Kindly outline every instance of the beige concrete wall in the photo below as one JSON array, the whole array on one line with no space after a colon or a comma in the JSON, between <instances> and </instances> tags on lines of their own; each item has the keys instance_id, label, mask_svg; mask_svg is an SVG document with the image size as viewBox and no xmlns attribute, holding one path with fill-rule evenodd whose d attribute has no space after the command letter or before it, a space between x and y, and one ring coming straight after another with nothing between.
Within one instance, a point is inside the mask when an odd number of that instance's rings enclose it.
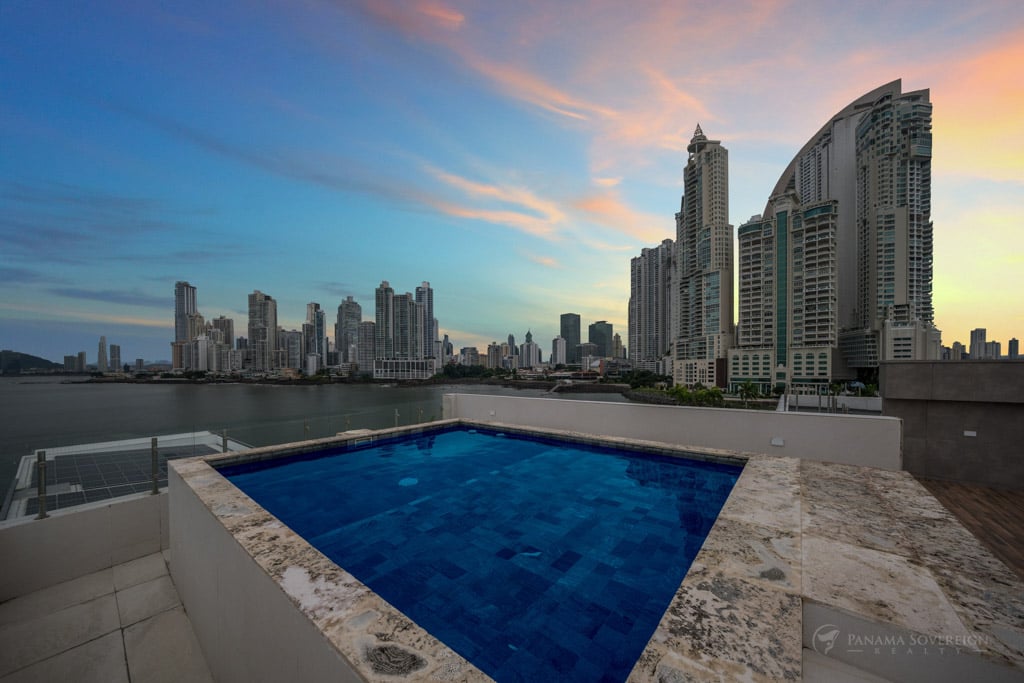
<instances>
[{"instance_id":1,"label":"beige concrete wall","mask_svg":"<svg viewBox=\"0 0 1024 683\"><path fill-rule=\"evenodd\" d=\"M834 415L810 413L784 413L753 410L697 408L635 404L468 394L446 394L444 398L444 417L576 431L598 435L649 440L689 446L768 454L897 470L901 469L901 421L893 418L857 415Z\"/></svg>"},{"instance_id":2,"label":"beige concrete wall","mask_svg":"<svg viewBox=\"0 0 1024 683\"><path fill-rule=\"evenodd\" d=\"M165 492L158 495L139 494L52 512L48 518L40 520L30 517L0 522L0 556L3 566L0 576L0 602L160 551L169 544L168 515L168 496Z\"/></svg>"},{"instance_id":3,"label":"beige concrete wall","mask_svg":"<svg viewBox=\"0 0 1024 683\"><path fill-rule=\"evenodd\" d=\"M184 482L172 466L169 470L171 575L200 644L214 680L223 683L249 683L253 681L334 681L342 683L357 683L361 680L319 630L236 541L223 525Z\"/></svg>"}]
</instances>

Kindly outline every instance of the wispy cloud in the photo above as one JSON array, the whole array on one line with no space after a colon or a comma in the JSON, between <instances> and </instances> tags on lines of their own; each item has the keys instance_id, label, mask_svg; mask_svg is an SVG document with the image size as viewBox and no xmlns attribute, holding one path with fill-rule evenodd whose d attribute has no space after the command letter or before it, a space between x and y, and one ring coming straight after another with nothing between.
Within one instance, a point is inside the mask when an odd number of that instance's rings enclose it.
<instances>
[{"instance_id":1,"label":"wispy cloud","mask_svg":"<svg viewBox=\"0 0 1024 683\"><path fill-rule=\"evenodd\" d=\"M58 280L50 276L28 268L0 266L0 283L9 284L22 284L56 282Z\"/></svg>"},{"instance_id":2,"label":"wispy cloud","mask_svg":"<svg viewBox=\"0 0 1024 683\"><path fill-rule=\"evenodd\" d=\"M563 267L557 259L550 255L544 254L538 254L526 252L519 252L532 262L545 267L559 269Z\"/></svg>"},{"instance_id":3,"label":"wispy cloud","mask_svg":"<svg viewBox=\"0 0 1024 683\"><path fill-rule=\"evenodd\" d=\"M543 198L528 189L512 186L474 181L427 165L426 170L435 178L448 186L457 190L470 200L481 200L497 202L498 207L468 206L448 201L436 200L432 203L438 209L450 215L505 225L538 237L552 239L556 237L559 225L564 223L566 216L557 203Z\"/></svg>"},{"instance_id":4,"label":"wispy cloud","mask_svg":"<svg viewBox=\"0 0 1024 683\"><path fill-rule=\"evenodd\" d=\"M130 291L114 290L93 290L63 287L65 288L50 288L50 293L67 298L98 301L106 303L135 306L154 307L161 307L166 308L169 304L170 298L166 296L154 296L135 290Z\"/></svg>"},{"instance_id":5,"label":"wispy cloud","mask_svg":"<svg viewBox=\"0 0 1024 683\"><path fill-rule=\"evenodd\" d=\"M5 302L0 302L0 310L12 311L30 314L31 319L38 319L111 323L142 327L167 329L173 327L173 323L169 317L155 319L132 316L114 315L76 309L62 309L54 307L41 308L37 306L30 306Z\"/></svg>"},{"instance_id":6,"label":"wispy cloud","mask_svg":"<svg viewBox=\"0 0 1024 683\"><path fill-rule=\"evenodd\" d=\"M622 200L618 192L614 188L589 194L574 201L573 206L590 220L612 228L621 233L643 242L659 242L672 231L671 220L666 216L645 214L632 208Z\"/></svg>"}]
</instances>

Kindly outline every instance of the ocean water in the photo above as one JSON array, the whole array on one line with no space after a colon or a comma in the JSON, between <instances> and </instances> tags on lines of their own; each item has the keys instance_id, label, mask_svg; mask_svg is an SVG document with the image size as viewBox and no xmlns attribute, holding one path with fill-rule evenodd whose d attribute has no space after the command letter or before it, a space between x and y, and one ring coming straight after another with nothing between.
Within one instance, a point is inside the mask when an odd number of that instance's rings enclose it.
<instances>
[{"instance_id":1,"label":"ocean water","mask_svg":"<svg viewBox=\"0 0 1024 683\"><path fill-rule=\"evenodd\" d=\"M0 499L7 493L21 457L51 447L206 430L219 433L226 429L230 436L255 447L331 435L350 429L376 429L440 419L443 394L451 392L543 396L543 390L522 390L476 385L410 387L371 385L281 386L253 384L192 385L63 383L63 378L0 377ZM558 397L618 401L626 400L618 394L565 394Z\"/></svg>"},{"instance_id":2,"label":"ocean water","mask_svg":"<svg viewBox=\"0 0 1024 683\"><path fill-rule=\"evenodd\" d=\"M497 681L622 681L627 677L693 561L742 468L478 430L447 429L332 455L226 468L221 472L278 518L400 610Z\"/></svg>"}]
</instances>

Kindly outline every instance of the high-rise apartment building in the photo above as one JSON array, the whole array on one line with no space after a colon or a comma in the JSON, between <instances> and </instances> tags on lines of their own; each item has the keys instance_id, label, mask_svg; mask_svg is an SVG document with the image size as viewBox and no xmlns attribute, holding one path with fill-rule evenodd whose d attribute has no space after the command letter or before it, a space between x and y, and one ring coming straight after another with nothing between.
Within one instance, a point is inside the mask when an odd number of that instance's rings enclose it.
<instances>
[{"instance_id":1,"label":"high-rise apartment building","mask_svg":"<svg viewBox=\"0 0 1024 683\"><path fill-rule=\"evenodd\" d=\"M372 321L361 321L358 326L358 338L356 348L356 356L355 360L360 374L372 374L374 360L377 356L376 347L376 324Z\"/></svg>"},{"instance_id":2,"label":"high-rise apartment building","mask_svg":"<svg viewBox=\"0 0 1024 683\"><path fill-rule=\"evenodd\" d=\"M595 345L597 350L596 355L603 358L608 358L613 357L613 325L603 320L591 324L588 329L588 342Z\"/></svg>"},{"instance_id":3,"label":"high-rise apartment building","mask_svg":"<svg viewBox=\"0 0 1024 683\"><path fill-rule=\"evenodd\" d=\"M436 356L434 345L438 338L437 322L434 316L434 302L433 291L428 281L424 281L415 289L415 302L419 309L418 317L421 321L420 334L422 341L422 347L420 351L415 357L422 358L427 358Z\"/></svg>"},{"instance_id":4,"label":"high-rise apartment building","mask_svg":"<svg viewBox=\"0 0 1024 683\"><path fill-rule=\"evenodd\" d=\"M188 334L188 320L189 316L197 313L197 303L196 288L185 281L177 281L175 285L175 342L181 342L192 341Z\"/></svg>"},{"instance_id":5,"label":"high-rise apartment building","mask_svg":"<svg viewBox=\"0 0 1024 683\"><path fill-rule=\"evenodd\" d=\"M375 358L394 358L395 313L394 306L394 290L390 285L385 279L375 291Z\"/></svg>"},{"instance_id":6,"label":"high-rise apartment building","mask_svg":"<svg viewBox=\"0 0 1024 683\"><path fill-rule=\"evenodd\" d=\"M634 369L670 374L672 344L673 340L672 319L674 252L674 242L667 238L658 247L642 249L640 256L631 259L630 270L631 274L628 313L628 348Z\"/></svg>"},{"instance_id":7,"label":"high-rise apartment building","mask_svg":"<svg viewBox=\"0 0 1024 683\"><path fill-rule=\"evenodd\" d=\"M223 338L218 342L227 346L229 349L233 347L235 342L234 325L234 320L223 315L210 321L211 327L215 330L219 330Z\"/></svg>"},{"instance_id":8,"label":"high-rise apartment building","mask_svg":"<svg viewBox=\"0 0 1024 683\"><path fill-rule=\"evenodd\" d=\"M848 364L854 368L877 368L879 360L938 360L942 337L935 327L932 299L933 249L933 227L931 216L932 107L927 89L902 94L900 80L886 85L860 117L855 131L857 262L857 297L855 325L841 332L841 345Z\"/></svg>"},{"instance_id":9,"label":"high-rise apartment building","mask_svg":"<svg viewBox=\"0 0 1024 683\"><path fill-rule=\"evenodd\" d=\"M120 354L120 346L116 344L109 344L109 362L108 366L110 371L117 372L122 372L122 366Z\"/></svg>"},{"instance_id":10,"label":"high-rise apartment building","mask_svg":"<svg viewBox=\"0 0 1024 683\"><path fill-rule=\"evenodd\" d=\"M684 189L680 212L676 214L676 329L674 375L677 384L725 385L727 353L733 342L733 226L729 224L728 201L728 153L718 140L709 140L698 125L687 149L688 158L684 173Z\"/></svg>"},{"instance_id":11,"label":"high-rise apartment building","mask_svg":"<svg viewBox=\"0 0 1024 683\"><path fill-rule=\"evenodd\" d=\"M734 349L729 352L729 384L734 389L749 380L765 391L780 388L823 393L832 381L855 378L858 368L870 373L880 360L939 359L939 335L932 325L931 296L930 150L930 107L927 90L903 94L898 80L863 95L836 114L800 150L777 181L762 214L753 217L739 229L739 317Z\"/></svg>"},{"instance_id":12,"label":"high-rise apartment building","mask_svg":"<svg viewBox=\"0 0 1024 683\"><path fill-rule=\"evenodd\" d=\"M340 362L349 363L357 362L356 350L358 343L358 335L359 325L362 321L362 312L360 304L354 300L352 296L348 296L338 307L335 329L335 346Z\"/></svg>"},{"instance_id":13,"label":"high-rise apartment building","mask_svg":"<svg viewBox=\"0 0 1024 683\"><path fill-rule=\"evenodd\" d=\"M579 314L573 313L565 313L560 316L560 336L565 340L566 348L566 364L577 364L581 361L578 356L578 348L581 342L581 319Z\"/></svg>"},{"instance_id":14,"label":"high-rise apartment building","mask_svg":"<svg viewBox=\"0 0 1024 683\"><path fill-rule=\"evenodd\" d=\"M1008 343L1008 359L1015 360L1020 358L1019 345L1019 340L1016 338L1011 338Z\"/></svg>"},{"instance_id":15,"label":"high-rise apartment building","mask_svg":"<svg viewBox=\"0 0 1024 683\"><path fill-rule=\"evenodd\" d=\"M566 341L563 337L559 336L552 339L552 348L550 358L551 367L556 367L559 365L565 365L567 362L567 345Z\"/></svg>"},{"instance_id":16,"label":"high-rise apartment building","mask_svg":"<svg viewBox=\"0 0 1024 683\"><path fill-rule=\"evenodd\" d=\"M525 341L520 347L519 360L519 367L526 368L535 368L539 366L541 362L541 353L539 345L534 342L532 332L528 330L526 334Z\"/></svg>"},{"instance_id":17,"label":"high-rise apartment building","mask_svg":"<svg viewBox=\"0 0 1024 683\"><path fill-rule=\"evenodd\" d=\"M278 349L277 342L277 302L270 296L256 290L248 296L248 338L247 345L250 368L261 373L275 369Z\"/></svg>"},{"instance_id":18,"label":"high-rise apartment building","mask_svg":"<svg viewBox=\"0 0 1024 683\"><path fill-rule=\"evenodd\" d=\"M987 328L974 328L970 334L970 344L969 349L970 359L984 359L986 356Z\"/></svg>"},{"instance_id":19,"label":"high-rise apartment building","mask_svg":"<svg viewBox=\"0 0 1024 683\"><path fill-rule=\"evenodd\" d=\"M105 336L101 336L99 340L98 346L97 367L97 371L102 373L108 371L107 345Z\"/></svg>"},{"instance_id":20,"label":"high-rise apartment building","mask_svg":"<svg viewBox=\"0 0 1024 683\"><path fill-rule=\"evenodd\" d=\"M464 366L476 366L480 365L480 359L478 347L462 347L460 350L460 364Z\"/></svg>"},{"instance_id":21,"label":"high-rise apartment building","mask_svg":"<svg viewBox=\"0 0 1024 683\"><path fill-rule=\"evenodd\" d=\"M306 357L313 355L317 357L317 368L324 367L327 363L327 340L325 311L321 309L319 303L309 302L307 308L306 323L303 327L304 335L304 353ZM309 326L308 332L305 325ZM304 358L303 365L306 362Z\"/></svg>"},{"instance_id":22,"label":"high-rise apartment building","mask_svg":"<svg viewBox=\"0 0 1024 683\"><path fill-rule=\"evenodd\" d=\"M501 368L503 365L503 358L504 358L502 346L496 342L493 342L487 346L486 368L493 369Z\"/></svg>"}]
</instances>

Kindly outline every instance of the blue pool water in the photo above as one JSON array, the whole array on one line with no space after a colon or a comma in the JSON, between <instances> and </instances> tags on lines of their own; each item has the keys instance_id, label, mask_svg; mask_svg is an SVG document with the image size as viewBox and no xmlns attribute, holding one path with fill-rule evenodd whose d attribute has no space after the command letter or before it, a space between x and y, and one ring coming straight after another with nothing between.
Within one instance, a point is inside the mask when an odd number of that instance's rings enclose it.
<instances>
[{"instance_id":1,"label":"blue pool water","mask_svg":"<svg viewBox=\"0 0 1024 683\"><path fill-rule=\"evenodd\" d=\"M221 472L262 506L402 612L497 681L622 681L627 677L680 584L742 468L481 430L450 428L361 448L222 468Z\"/></svg>"}]
</instances>

